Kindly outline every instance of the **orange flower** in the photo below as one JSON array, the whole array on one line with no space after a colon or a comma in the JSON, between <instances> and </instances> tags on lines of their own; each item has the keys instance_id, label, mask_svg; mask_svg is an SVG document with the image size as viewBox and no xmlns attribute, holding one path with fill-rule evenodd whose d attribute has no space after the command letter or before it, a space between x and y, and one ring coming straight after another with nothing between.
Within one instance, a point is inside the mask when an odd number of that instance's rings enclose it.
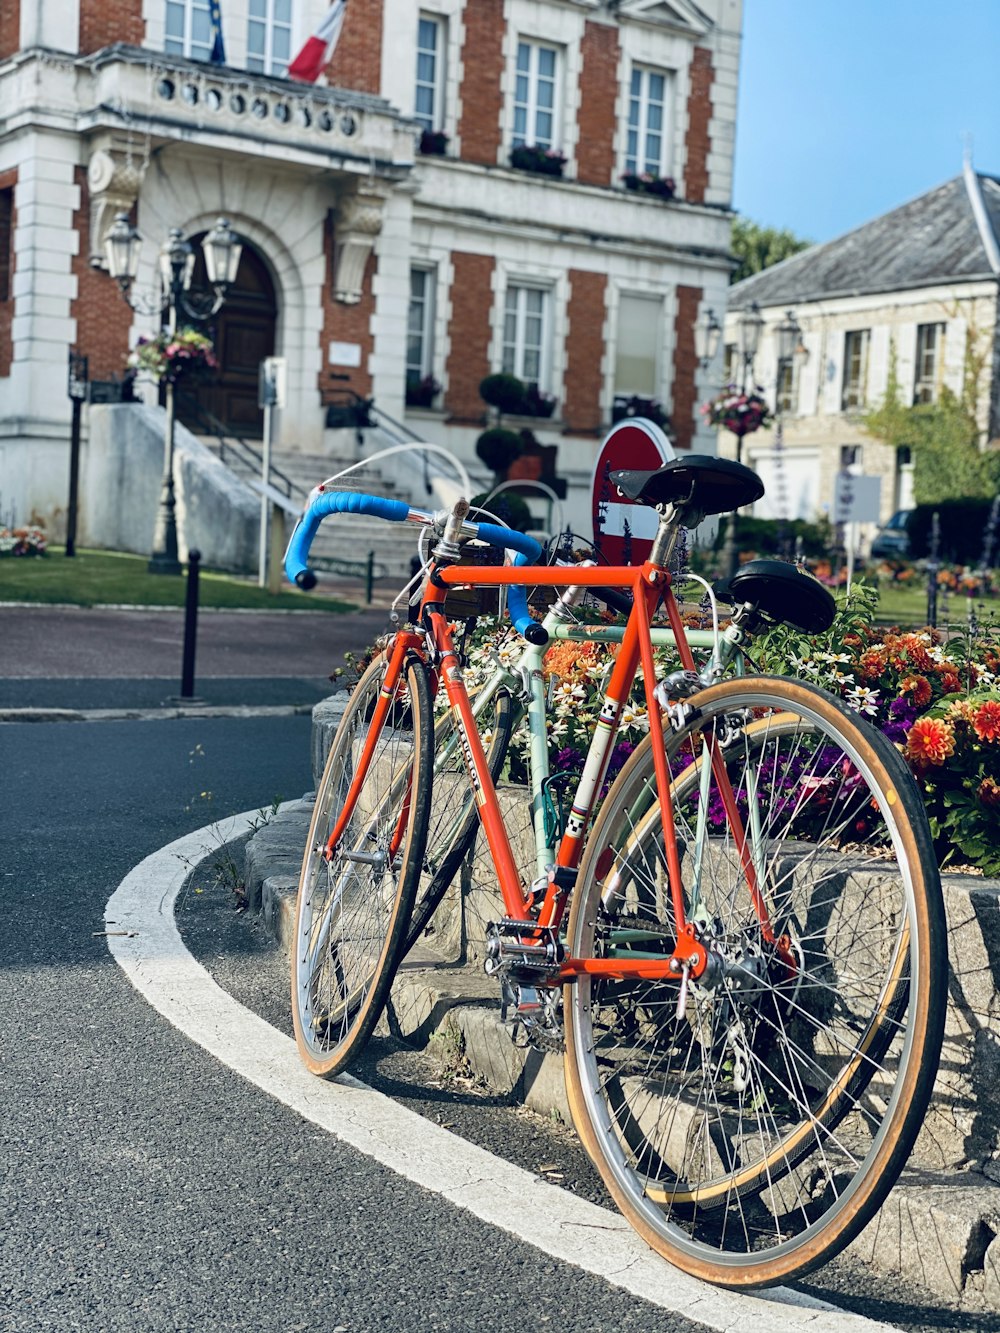
<instances>
[{"instance_id":1,"label":"orange flower","mask_svg":"<svg viewBox=\"0 0 1000 1333\"><path fill-rule=\"evenodd\" d=\"M870 679L878 678L884 670L886 662L886 655L884 650L879 648L870 648L863 653L858 661L863 677Z\"/></svg>"},{"instance_id":2,"label":"orange flower","mask_svg":"<svg viewBox=\"0 0 1000 1333\"><path fill-rule=\"evenodd\" d=\"M932 696L932 689L929 681L923 675L911 675L904 678L899 686L902 693L911 693L914 703L919 707L923 707L930 703Z\"/></svg>"},{"instance_id":3,"label":"orange flower","mask_svg":"<svg viewBox=\"0 0 1000 1333\"><path fill-rule=\"evenodd\" d=\"M958 675L953 670L947 669L940 672L940 680L942 689L945 694L950 694L958 692L960 688L960 680Z\"/></svg>"},{"instance_id":4,"label":"orange flower","mask_svg":"<svg viewBox=\"0 0 1000 1333\"><path fill-rule=\"evenodd\" d=\"M903 650L909 663L919 671L926 671L932 668L933 662L926 645L917 634L906 634L900 637L900 646Z\"/></svg>"},{"instance_id":5,"label":"orange flower","mask_svg":"<svg viewBox=\"0 0 1000 1333\"><path fill-rule=\"evenodd\" d=\"M985 701L976 711L972 718L973 728L980 739L991 742L1000 739L1000 702L994 701Z\"/></svg>"},{"instance_id":6,"label":"orange flower","mask_svg":"<svg viewBox=\"0 0 1000 1333\"><path fill-rule=\"evenodd\" d=\"M981 804L988 807L1000 806L1000 785L993 778L987 777L981 783L978 789L978 798Z\"/></svg>"},{"instance_id":7,"label":"orange flower","mask_svg":"<svg viewBox=\"0 0 1000 1333\"><path fill-rule=\"evenodd\" d=\"M908 735L905 750L906 757L919 767L930 765L943 765L946 759L953 754L955 747L955 738L954 731L950 724L939 719L931 718L919 718L913 725Z\"/></svg>"}]
</instances>

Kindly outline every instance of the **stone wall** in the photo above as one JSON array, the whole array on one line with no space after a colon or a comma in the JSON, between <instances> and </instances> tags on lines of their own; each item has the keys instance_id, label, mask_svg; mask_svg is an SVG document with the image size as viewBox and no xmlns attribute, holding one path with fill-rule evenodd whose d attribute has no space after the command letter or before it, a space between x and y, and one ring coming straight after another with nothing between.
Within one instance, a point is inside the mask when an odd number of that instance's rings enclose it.
<instances>
[{"instance_id":1,"label":"stone wall","mask_svg":"<svg viewBox=\"0 0 1000 1333\"><path fill-rule=\"evenodd\" d=\"M89 410L89 434L81 474L79 544L148 555L151 549L162 478L165 415L162 409L139 404L93 406ZM181 424L176 425L174 469L180 559L186 561L189 548L199 549L204 566L246 573L254 571L258 557L259 499Z\"/></svg>"}]
</instances>

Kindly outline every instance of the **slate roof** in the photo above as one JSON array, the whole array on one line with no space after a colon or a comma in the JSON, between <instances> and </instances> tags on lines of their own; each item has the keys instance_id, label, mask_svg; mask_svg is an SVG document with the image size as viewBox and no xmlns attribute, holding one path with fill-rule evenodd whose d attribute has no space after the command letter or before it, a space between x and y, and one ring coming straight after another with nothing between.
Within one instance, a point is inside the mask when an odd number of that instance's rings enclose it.
<instances>
[{"instance_id":1,"label":"slate roof","mask_svg":"<svg viewBox=\"0 0 1000 1333\"><path fill-rule=\"evenodd\" d=\"M728 309L739 311L754 301L764 307L836 297L903 290L961 280L996 278L974 212L965 177L959 176L832 241L812 247L733 286L729 293ZM976 173L986 216L995 236L1000 242L1000 179Z\"/></svg>"}]
</instances>

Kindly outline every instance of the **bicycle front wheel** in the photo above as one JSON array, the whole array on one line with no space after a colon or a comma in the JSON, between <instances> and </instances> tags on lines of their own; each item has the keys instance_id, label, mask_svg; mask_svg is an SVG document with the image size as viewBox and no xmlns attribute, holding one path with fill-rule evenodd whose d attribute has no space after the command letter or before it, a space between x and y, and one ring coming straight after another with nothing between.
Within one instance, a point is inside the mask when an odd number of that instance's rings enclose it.
<instances>
[{"instance_id":1,"label":"bicycle front wheel","mask_svg":"<svg viewBox=\"0 0 1000 1333\"><path fill-rule=\"evenodd\" d=\"M791 680L761 677L724 682L695 696L687 725L664 735L685 913L710 953L711 967L681 995L679 980L580 978L566 988L567 1087L577 1129L621 1210L655 1249L690 1274L728 1286L768 1285L810 1272L854 1238L881 1205L911 1150L933 1086L943 1030L946 986L946 939L940 884L920 795L898 752L883 737L827 693ZM676 931L650 737L636 750L609 793L589 840L571 915L568 950L575 958L666 958L674 947ZM726 812L727 786L734 795L737 818Z\"/></svg>"},{"instance_id":2,"label":"bicycle front wheel","mask_svg":"<svg viewBox=\"0 0 1000 1333\"><path fill-rule=\"evenodd\" d=\"M382 654L371 663L357 684L336 733L317 794L298 890L292 957L292 1003L295 1034L300 1056L313 1073L332 1078L366 1042L384 1007L403 943L418 881L425 842L433 743L429 686L425 666L416 660L407 663L394 683L388 681L389 658ZM387 714L366 767L359 769L380 693L392 685ZM327 845L358 774L361 779L351 815L335 847Z\"/></svg>"}]
</instances>

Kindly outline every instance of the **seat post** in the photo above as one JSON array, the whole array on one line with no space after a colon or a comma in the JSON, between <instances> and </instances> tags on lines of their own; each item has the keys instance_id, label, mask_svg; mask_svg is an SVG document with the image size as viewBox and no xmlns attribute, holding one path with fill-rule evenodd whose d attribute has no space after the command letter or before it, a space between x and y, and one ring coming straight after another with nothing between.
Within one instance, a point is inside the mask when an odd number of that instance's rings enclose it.
<instances>
[{"instance_id":1,"label":"seat post","mask_svg":"<svg viewBox=\"0 0 1000 1333\"><path fill-rule=\"evenodd\" d=\"M658 529L654 538L649 558L653 563L668 567L679 537L681 525L681 509L677 506L668 504L656 506L659 517Z\"/></svg>"}]
</instances>

